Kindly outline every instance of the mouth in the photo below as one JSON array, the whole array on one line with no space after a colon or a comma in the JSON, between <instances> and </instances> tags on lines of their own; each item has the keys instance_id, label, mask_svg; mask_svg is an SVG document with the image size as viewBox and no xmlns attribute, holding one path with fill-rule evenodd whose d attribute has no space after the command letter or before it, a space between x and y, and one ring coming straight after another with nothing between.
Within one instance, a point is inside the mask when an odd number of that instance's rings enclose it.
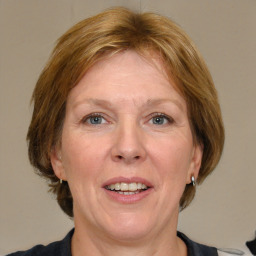
<instances>
[{"instance_id":1,"label":"mouth","mask_svg":"<svg viewBox=\"0 0 256 256\"><path fill-rule=\"evenodd\" d=\"M105 182L102 187L105 191L109 198L119 203L126 204L130 204L134 203L139 202L153 193L154 189L153 185L147 180L143 178L139 177L115 177Z\"/></svg>"},{"instance_id":2,"label":"mouth","mask_svg":"<svg viewBox=\"0 0 256 256\"><path fill-rule=\"evenodd\" d=\"M119 194L126 195L131 195L138 194L145 191L149 189L151 187L149 187L143 183L137 182L139 183L135 182L128 183L126 182L116 182L118 183L113 183L109 185L106 185L105 188L106 189L110 191L115 192Z\"/></svg>"}]
</instances>

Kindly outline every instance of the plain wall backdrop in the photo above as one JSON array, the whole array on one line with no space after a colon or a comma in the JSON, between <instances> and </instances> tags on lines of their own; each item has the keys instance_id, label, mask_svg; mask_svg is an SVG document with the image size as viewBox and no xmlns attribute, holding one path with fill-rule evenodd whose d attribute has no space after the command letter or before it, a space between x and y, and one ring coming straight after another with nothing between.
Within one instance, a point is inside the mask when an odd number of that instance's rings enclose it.
<instances>
[{"instance_id":1,"label":"plain wall backdrop","mask_svg":"<svg viewBox=\"0 0 256 256\"><path fill-rule=\"evenodd\" d=\"M153 11L172 18L190 35L203 55L213 76L220 98L226 132L226 139L224 151L221 161L213 174L198 188L196 197L192 204L180 214L179 229L196 241L218 247L233 247L238 248L244 245L245 241L253 239L256 228L256 195L255 191L256 171L255 147L256 143L256 119L255 115L256 105L256 0L250 0L144 0L4 0L0 0L0 112L0 236L0 254L22 249L27 249L33 245L40 243L46 244L52 241L63 238L74 224L61 211L52 195L47 192L48 188L45 181L34 174L27 157L26 133L30 121L32 110L29 104L34 85L43 67L47 60L57 38L78 21L113 6L124 6L137 11Z\"/></svg>"}]
</instances>

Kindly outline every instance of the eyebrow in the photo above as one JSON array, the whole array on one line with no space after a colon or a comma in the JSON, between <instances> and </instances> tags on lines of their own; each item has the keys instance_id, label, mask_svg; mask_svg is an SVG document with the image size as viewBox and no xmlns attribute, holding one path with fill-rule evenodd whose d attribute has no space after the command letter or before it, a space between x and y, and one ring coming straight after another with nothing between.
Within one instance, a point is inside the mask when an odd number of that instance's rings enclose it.
<instances>
[{"instance_id":1,"label":"eyebrow","mask_svg":"<svg viewBox=\"0 0 256 256\"><path fill-rule=\"evenodd\" d=\"M75 103L73 107L76 108L80 105L86 104L96 106L102 107L106 107L110 109L114 108L113 107L112 103L110 101L102 99L91 98L87 98L85 99L84 99ZM161 99L148 99L142 106L142 107L147 106L151 106L149 107L155 106L166 103L174 103L179 109L184 110L184 108L180 101L175 99L165 99L159 98Z\"/></svg>"},{"instance_id":2,"label":"eyebrow","mask_svg":"<svg viewBox=\"0 0 256 256\"><path fill-rule=\"evenodd\" d=\"M75 103L73 107L73 108L77 108L78 106L83 105L85 104L98 106L111 108L112 106L111 102L107 101L107 100L92 98L86 98L82 100Z\"/></svg>"},{"instance_id":3,"label":"eyebrow","mask_svg":"<svg viewBox=\"0 0 256 256\"><path fill-rule=\"evenodd\" d=\"M145 105L150 106L155 106L165 103L170 103L170 102L175 104L179 109L184 110L184 108L180 101L176 99L151 99L147 100L147 101Z\"/></svg>"}]
</instances>

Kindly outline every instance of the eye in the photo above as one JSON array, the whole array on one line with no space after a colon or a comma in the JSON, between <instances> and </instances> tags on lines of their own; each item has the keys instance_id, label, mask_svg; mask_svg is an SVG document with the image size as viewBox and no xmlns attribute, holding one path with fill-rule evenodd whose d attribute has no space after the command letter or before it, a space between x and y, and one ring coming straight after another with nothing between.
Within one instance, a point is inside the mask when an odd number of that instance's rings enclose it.
<instances>
[{"instance_id":1,"label":"eye","mask_svg":"<svg viewBox=\"0 0 256 256\"><path fill-rule=\"evenodd\" d=\"M98 125L102 124L107 123L107 122L104 117L100 114L91 114L89 115L84 118L83 118L82 122L85 123L89 124L90 125Z\"/></svg>"},{"instance_id":2,"label":"eye","mask_svg":"<svg viewBox=\"0 0 256 256\"><path fill-rule=\"evenodd\" d=\"M165 125L169 123L173 123L173 119L170 117L164 114L158 113L154 114L153 113L153 117L150 120L151 123L155 125Z\"/></svg>"}]
</instances>

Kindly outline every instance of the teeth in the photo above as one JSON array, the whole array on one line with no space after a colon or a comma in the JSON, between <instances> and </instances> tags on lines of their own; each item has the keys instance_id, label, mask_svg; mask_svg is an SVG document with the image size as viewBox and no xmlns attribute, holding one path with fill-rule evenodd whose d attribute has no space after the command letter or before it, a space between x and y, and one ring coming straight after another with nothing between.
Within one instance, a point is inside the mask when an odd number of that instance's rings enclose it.
<instances>
[{"instance_id":1,"label":"teeth","mask_svg":"<svg viewBox=\"0 0 256 256\"><path fill-rule=\"evenodd\" d=\"M143 183L141 189L146 189L148 187L144 184Z\"/></svg>"},{"instance_id":2,"label":"teeth","mask_svg":"<svg viewBox=\"0 0 256 256\"><path fill-rule=\"evenodd\" d=\"M129 184L127 183L121 183L121 191L125 191L129 190Z\"/></svg>"},{"instance_id":3,"label":"teeth","mask_svg":"<svg viewBox=\"0 0 256 256\"><path fill-rule=\"evenodd\" d=\"M121 188L121 187L120 183L115 183L117 184L111 184L112 187L113 185L115 190L120 190Z\"/></svg>"},{"instance_id":4,"label":"teeth","mask_svg":"<svg viewBox=\"0 0 256 256\"><path fill-rule=\"evenodd\" d=\"M128 191L124 192L122 191L118 191L116 192L120 194L129 195L138 194L139 192L140 191L130 192L126 192Z\"/></svg>"},{"instance_id":5,"label":"teeth","mask_svg":"<svg viewBox=\"0 0 256 256\"><path fill-rule=\"evenodd\" d=\"M135 194L132 192L140 192L136 190L146 189L148 188L145 184L139 183L130 183L120 182L122 183L118 183L112 184L107 186L107 189L112 190L119 191L120 194L124 194L122 193L123 191L126 196L128 192L129 193Z\"/></svg>"},{"instance_id":6,"label":"teeth","mask_svg":"<svg viewBox=\"0 0 256 256\"><path fill-rule=\"evenodd\" d=\"M129 191L136 191L137 189L137 184L135 183L130 183L129 186Z\"/></svg>"}]
</instances>

